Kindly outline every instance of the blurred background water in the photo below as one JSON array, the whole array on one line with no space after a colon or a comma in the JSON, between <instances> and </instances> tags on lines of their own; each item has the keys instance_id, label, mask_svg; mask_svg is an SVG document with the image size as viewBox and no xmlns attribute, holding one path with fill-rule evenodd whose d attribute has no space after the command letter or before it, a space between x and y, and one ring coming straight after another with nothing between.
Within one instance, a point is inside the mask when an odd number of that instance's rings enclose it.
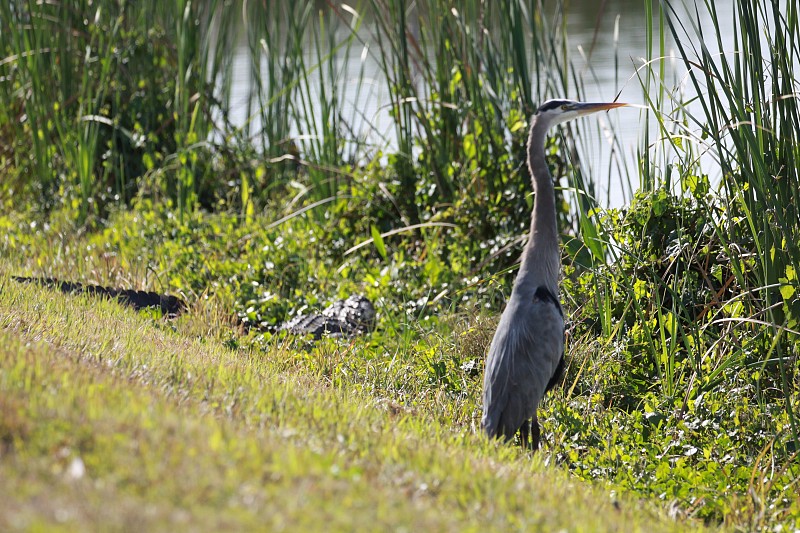
<instances>
[{"instance_id":1,"label":"blurred background water","mask_svg":"<svg viewBox=\"0 0 800 533\"><path fill-rule=\"evenodd\" d=\"M574 70L565 90L553 97L597 101L617 100L634 104L645 104L640 67L645 65L648 54L648 23L655 35L650 53L655 59L659 54L658 2L653 2L652 20L647 20L646 4L640 0L570 0L544 11L551 24L565 26L563 49ZM650 144L658 137L657 122L648 118L644 110L629 107L594 119L600 134L582 136L578 141L578 155L584 172L595 185L598 202L602 205L617 206L627 203L638 186L637 179L638 156L644 139L642 131L648 129ZM360 45L336 50L337 58L346 69L344 88L345 115L357 117L351 126L358 131L368 145L389 153L397 149L393 123L390 116L389 93L377 55L372 52L378 49L373 37L379 30L374 20L366 20L357 31ZM241 39L235 48L230 120L235 126L248 127L251 134L256 135L262 126L257 115L248 115L248 100L251 94L251 50L242 31ZM662 83L683 101L690 101L693 89L684 83L686 70L675 58L675 44L665 30L663 79L654 83ZM678 18L691 31L693 26L714 32L705 10L696 11L678 1L673 6ZM715 2L720 21L732 21L732 0ZM309 35L306 62L311 66L317 61ZM350 30L341 24L336 30L336 40L344 40ZM320 77L311 73L311 94L320 89ZM300 131L293 125L292 137L301 140L309 133ZM409 32L419 32L415 17L409 17ZM358 78L365 80L360 90L356 90ZM611 143L614 136L618 144L612 149ZM726 28L720 28L725 42Z\"/></svg>"}]
</instances>

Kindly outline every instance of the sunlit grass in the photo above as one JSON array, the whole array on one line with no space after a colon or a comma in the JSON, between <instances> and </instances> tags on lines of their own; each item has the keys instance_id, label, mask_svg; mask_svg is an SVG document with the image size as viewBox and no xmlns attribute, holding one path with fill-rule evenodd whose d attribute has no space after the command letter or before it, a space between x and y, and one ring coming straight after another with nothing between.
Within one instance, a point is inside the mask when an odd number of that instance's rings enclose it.
<instances>
[{"instance_id":1,"label":"sunlit grass","mask_svg":"<svg viewBox=\"0 0 800 533\"><path fill-rule=\"evenodd\" d=\"M485 527L554 525L546 520L526 525L524 492L535 489L541 461L657 499L678 512L746 530L797 525L798 373L798 199L797 6L737 2L732 33L723 35L714 3L686 3L705 12L715 29L693 27L675 2L646 6L648 63L638 71L647 112L637 174L626 178L639 191L623 209L603 210L594 196L594 176L582 173L572 150L605 133L580 124L552 137L550 164L568 204L561 202L569 367L563 388L548 396L541 413L546 445L532 468L513 450L489 448L476 434L484 350L509 287L528 223L531 199L523 148L528 115L548 96L579 97L583 89L567 56L561 4L546 12L537 1L506 0L500 10L475 2L372 0L340 9L328 3L283 2L266 12L257 1L217 11L217 3L134 4L29 2L0 5L0 181L3 323L4 365L16 372L4 396L9 427L35 444L28 459L3 467L18 488L28 483L43 491L69 467L48 437L33 430L38 419L85 461L147 471L146 457L128 465L125 447L83 446L67 434L136 434L143 442L176 441L175 451L158 450L154 472L131 477L136 494L112 478L122 510L147 502L142 487L164 484L167 497L148 526L194 519L175 512L180 503L237 510L231 523L246 527L263 516L238 500L235 484L283 445L307 468L291 471L304 487L331 465L357 469L348 498L386 497L403 517L419 508L419 529L462 529L473 501ZM378 304L379 329L369 337L345 344L327 340L315 346L246 330L245 323L271 325L350 292L364 292ZM11 274L57 276L68 280L181 294L192 309L171 324L120 311L114 303L69 298L5 281ZM176 457L220 428L230 432L219 451L203 444L206 496L167 477L165 464L189 469ZM344 84L368 101L374 81L365 79L367 58L376 64L389 98L377 105L389 118L396 146L359 109L348 115ZM242 33L249 56L245 125L232 124L233 50ZM697 98L663 79L671 36ZM450 464L475 459L476 489ZM34 504L24 523L59 521L57 508L38 515ZM448 473L454 481L433 491L428 466ZM219 473L226 453L236 457L229 480ZM290 515L286 527L306 527L305 516ZM649 137L648 120L658 122L658 134ZM263 500L275 496L255 480ZM395 452L410 442L423 451ZM52 389L65 402L45 402ZM494 475L514 482L486 485ZM452 519L441 513L457 500ZM99 389L96 400L80 393Z\"/></svg>"},{"instance_id":2,"label":"sunlit grass","mask_svg":"<svg viewBox=\"0 0 800 533\"><path fill-rule=\"evenodd\" d=\"M693 526L639 510L640 504L623 497L612 501L603 490L580 485L512 448L495 449L466 425L442 425L441 397L419 398L412 411L398 407L389 399L360 388L358 375L339 386L287 361L298 355L279 345L264 353L250 350L231 351L214 342L183 335L181 321L174 326L130 312L113 302L51 293L46 289L8 282L5 262L0 293L0 410L0 468L4 481L0 523L6 529L61 526L71 530L133 528L164 530L176 527L205 530L267 528L346 530L358 529L497 530L540 528L603 531L685 530ZM350 347L332 344L315 357L361 359L370 342L364 338Z\"/></svg>"}]
</instances>

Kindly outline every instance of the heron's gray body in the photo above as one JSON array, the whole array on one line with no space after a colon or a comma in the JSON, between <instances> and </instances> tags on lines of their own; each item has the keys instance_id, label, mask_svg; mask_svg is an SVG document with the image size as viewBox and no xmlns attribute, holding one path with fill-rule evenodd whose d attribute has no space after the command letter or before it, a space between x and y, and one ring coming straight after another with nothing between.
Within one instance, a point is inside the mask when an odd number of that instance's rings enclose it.
<instances>
[{"instance_id":1,"label":"heron's gray body","mask_svg":"<svg viewBox=\"0 0 800 533\"><path fill-rule=\"evenodd\" d=\"M538 447L539 433L536 413L543 396L559 379L564 366L564 320L558 297L558 279L560 271L560 254L553 180L549 172L544 147L547 130L553 125L590 113L625 104L586 104L563 100L551 100L543 104L532 118L528 142L528 164L535 194L529 238L522 255L521 264L510 298L500 320L487 357L484 382L482 427L489 437L503 437L509 441L519 430L523 446L528 444L529 428L533 430L533 449Z\"/></svg>"},{"instance_id":2,"label":"heron's gray body","mask_svg":"<svg viewBox=\"0 0 800 533\"><path fill-rule=\"evenodd\" d=\"M484 379L484 414L482 423L487 434L511 439L528 420L534 419L540 402L556 372L564 353L564 321L560 307L548 298L537 297L535 292L524 290L513 292L499 323L497 333L492 342Z\"/></svg>"}]
</instances>

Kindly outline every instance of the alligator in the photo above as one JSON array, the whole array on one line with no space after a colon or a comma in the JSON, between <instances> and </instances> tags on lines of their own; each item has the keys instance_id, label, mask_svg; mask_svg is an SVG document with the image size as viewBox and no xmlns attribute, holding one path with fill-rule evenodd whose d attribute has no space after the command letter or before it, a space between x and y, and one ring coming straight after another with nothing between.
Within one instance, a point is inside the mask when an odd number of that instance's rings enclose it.
<instances>
[{"instance_id":1,"label":"alligator","mask_svg":"<svg viewBox=\"0 0 800 533\"><path fill-rule=\"evenodd\" d=\"M120 289L96 285L88 285L80 283L63 281L54 278L13 276L12 279L21 283L35 283L43 286L57 289L64 293L73 294L85 293L90 295L117 299L120 303L138 310L146 308L159 308L165 316L172 318L176 317L187 309L186 303L178 297L154 292Z\"/></svg>"},{"instance_id":2,"label":"alligator","mask_svg":"<svg viewBox=\"0 0 800 533\"><path fill-rule=\"evenodd\" d=\"M286 331L292 334L312 336L315 341L325 336L336 337L349 337L367 332L374 328L376 315L372 301L361 295L352 295L344 300L337 300L319 313L301 314L277 326L258 328L276 331ZM175 296L148 291L140 291L63 281L55 278L13 276L12 279L21 283L33 283L57 289L64 293L84 293L102 297L115 299L120 303L138 310L146 308L160 309L165 317L175 318L189 308L182 299Z\"/></svg>"},{"instance_id":3,"label":"alligator","mask_svg":"<svg viewBox=\"0 0 800 533\"><path fill-rule=\"evenodd\" d=\"M367 332L374 328L375 320L375 310L370 300L361 295L352 295L344 300L337 300L318 314L301 314L282 324L279 328L294 334L311 335L316 341L324 336L339 337L349 337Z\"/></svg>"}]
</instances>

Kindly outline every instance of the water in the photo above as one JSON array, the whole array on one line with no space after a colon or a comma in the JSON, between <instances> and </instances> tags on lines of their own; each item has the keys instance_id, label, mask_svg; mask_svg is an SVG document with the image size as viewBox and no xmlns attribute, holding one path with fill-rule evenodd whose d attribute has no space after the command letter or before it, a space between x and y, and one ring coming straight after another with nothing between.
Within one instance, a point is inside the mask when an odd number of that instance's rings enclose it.
<instances>
[{"instance_id":1,"label":"water","mask_svg":"<svg viewBox=\"0 0 800 533\"><path fill-rule=\"evenodd\" d=\"M563 3L567 32L567 52L578 73L579 81L565 93L553 96L590 101L620 101L643 105L645 101L637 71L644 64L647 53L645 3L641 0L570 0ZM639 185L637 154L642 148L643 130L649 128L651 141L658 136L655 120L646 120L646 110L631 107L585 119L577 146L583 172L595 184L597 201L604 206L617 206L627 203ZM345 116L362 135L366 144L390 152L396 148L393 123L387 106L388 92L376 57L358 44L346 52L337 52L348 70L343 76L345 80L357 80L361 75L362 61L366 83L358 94L355 83L344 82ZM249 120L246 116L249 80L249 50L245 41L238 44L235 61L231 119L235 125L243 125ZM670 88L679 87L679 92L689 90L681 84L686 73L682 63L675 60L674 45L669 37L666 43L665 84ZM730 21L733 13L732 0L716 1L720 22ZM676 2L676 8L690 25L696 14ZM655 41L653 55L658 53L658 18L652 20ZM359 36L369 44L370 36L378 30L368 26ZM295 127L291 136L301 141L314 133L298 131ZM701 9L701 19L693 21L701 27L711 28L709 20L705 20ZM309 42L307 64L315 64L316 57ZM250 118L250 131L259 132L259 120ZM311 93L319 90L312 80ZM658 12L658 2L654 2L655 17ZM703 160L703 164L714 165L712 160ZM616 143L612 150L612 141L615 137Z\"/></svg>"},{"instance_id":2,"label":"water","mask_svg":"<svg viewBox=\"0 0 800 533\"><path fill-rule=\"evenodd\" d=\"M646 103L641 80L645 74L644 67L648 53L645 3L640 0L613 0L594 2L590 0L568 1L565 11L570 58L580 70L585 100L607 101L611 99L641 105ZM580 155L584 168L599 169L592 173L596 185L598 202L604 206L617 206L627 204L635 190L639 188L637 153L643 149L643 131L649 128L650 150L659 135L656 121L644 115L650 111L626 107L599 119L608 121L621 149L620 160L613 159L610 139L603 143L595 142L590 136ZM693 89L686 84L686 70L678 54L668 28L665 28L664 83L668 89L687 98L694 94ZM671 2L690 31L693 23L708 29L713 27L706 11L702 9L697 13L680 2ZM733 5L731 0L716 1L716 7L721 23L732 21ZM658 2L653 0L653 58L659 54ZM663 151L660 161L666 162L671 156L669 148L658 146ZM713 166L713 159L707 156L700 159L702 167ZM700 114L702 108L691 104L687 109ZM732 39L724 39L732 49ZM731 27L722 27L723 35Z\"/></svg>"}]
</instances>

